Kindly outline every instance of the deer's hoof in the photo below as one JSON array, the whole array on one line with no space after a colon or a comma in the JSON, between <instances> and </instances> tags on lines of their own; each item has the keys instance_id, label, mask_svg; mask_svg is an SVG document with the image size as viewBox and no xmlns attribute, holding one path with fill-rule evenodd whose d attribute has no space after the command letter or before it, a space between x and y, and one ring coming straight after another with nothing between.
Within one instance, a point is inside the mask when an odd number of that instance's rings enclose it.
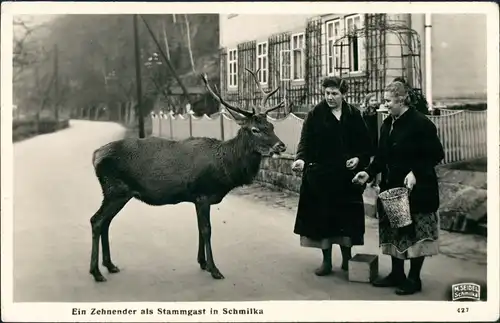
<instances>
[{"instance_id":1,"label":"deer's hoof","mask_svg":"<svg viewBox=\"0 0 500 323\"><path fill-rule=\"evenodd\" d=\"M116 273L120 272L120 269L114 265L109 265L111 266L107 266L108 272L111 273Z\"/></svg>"},{"instance_id":2,"label":"deer's hoof","mask_svg":"<svg viewBox=\"0 0 500 323\"><path fill-rule=\"evenodd\" d=\"M203 270L207 270L208 266L207 268L207 263L205 262L199 262L200 268Z\"/></svg>"},{"instance_id":3,"label":"deer's hoof","mask_svg":"<svg viewBox=\"0 0 500 323\"><path fill-rule=\"evenodd\" d=\"M219 270L216 269L211 272L211 276L215 279L224 279L225 277L221 274Z\"/></svg>"},{"instance_id":4,"label":"deer's hoof","mask_svg":"<svg viewBox=\"0 0 500 323\"><path fill-rule=\"evenodd\" d=\"M91 272L91 273L93 276L95 281L98 282L105 282L108 280L100 273L95 273Z\"/></svg>"}]
</instances>

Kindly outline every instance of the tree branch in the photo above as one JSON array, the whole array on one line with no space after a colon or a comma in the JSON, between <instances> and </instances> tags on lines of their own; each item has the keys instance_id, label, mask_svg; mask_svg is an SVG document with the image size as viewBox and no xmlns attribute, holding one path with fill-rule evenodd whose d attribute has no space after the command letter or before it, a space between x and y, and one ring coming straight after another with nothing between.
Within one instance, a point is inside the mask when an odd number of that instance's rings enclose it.
<instances>
[{"instance_id":1,"label":"tree branch","mask_svg":"<svg viewBox=\"0 0 500 323\"><path fill-rule=\"evenodd\" d=\"M191 47L190 32L189 20L188 19L187 14L184 14L186 27L186 32L188 51L190 56L190 60L192 68L193 73L196 74L195 66L194 62L193 55Z\"/></svg>"}]
</instances>

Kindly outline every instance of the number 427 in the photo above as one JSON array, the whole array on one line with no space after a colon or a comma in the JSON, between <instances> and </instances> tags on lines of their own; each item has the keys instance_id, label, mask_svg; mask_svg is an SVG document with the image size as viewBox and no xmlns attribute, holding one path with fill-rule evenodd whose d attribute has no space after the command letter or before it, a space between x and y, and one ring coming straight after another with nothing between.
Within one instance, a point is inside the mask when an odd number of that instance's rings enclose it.
<instances>
[{"instance_id":1,"label":"number 427","mask_svg":"<svg viewBox=\"0 0 500 323\"><path fill-rule=\"evenodd\" d=\"M468 307L459 307L461 308L457 308L457 312L460 313L466 313L470 310L469 309Z\"/></svg>"}]
</instances>

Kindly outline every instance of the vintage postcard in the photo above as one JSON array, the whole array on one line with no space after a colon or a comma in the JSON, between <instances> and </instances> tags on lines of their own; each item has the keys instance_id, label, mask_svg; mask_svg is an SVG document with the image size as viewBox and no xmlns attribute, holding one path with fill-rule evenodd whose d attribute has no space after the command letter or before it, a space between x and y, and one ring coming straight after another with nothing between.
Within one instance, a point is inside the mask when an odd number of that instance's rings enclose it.
<instances>
[{"instance_id":1,"label":"vintage postcard","mask_svg":"<svg viewBox=\"0 0 500 323\"><path fill-rule=\"evenodd\" d=\"M317 2L44 2L2 2L1 219L2 276L1 315L5 322L190 322L481 321L499 320L499 285L499 21L498 6L491 2Z\"/></svg>"}]
</instances>

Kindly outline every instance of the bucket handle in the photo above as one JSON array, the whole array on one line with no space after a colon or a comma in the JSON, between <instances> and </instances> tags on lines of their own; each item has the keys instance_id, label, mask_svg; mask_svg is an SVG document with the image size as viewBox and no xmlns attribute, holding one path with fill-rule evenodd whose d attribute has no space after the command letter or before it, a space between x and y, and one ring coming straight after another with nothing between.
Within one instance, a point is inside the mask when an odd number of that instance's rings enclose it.
<instances>
[{"instance_id":1,"label":"bucket handle","mask_svg":"<svg viewBox=\"0 0 500 323\"><path fill-rule=\"evenodd\" d=\"M407 193L408 193L408 197L410 197L410 196L412 189L409 188L405 186L401 186L403 187L397 187L401 189L406 189ZM379 196L381 192L378 194L377 195Z\"/></svg>"}]
</instances>

